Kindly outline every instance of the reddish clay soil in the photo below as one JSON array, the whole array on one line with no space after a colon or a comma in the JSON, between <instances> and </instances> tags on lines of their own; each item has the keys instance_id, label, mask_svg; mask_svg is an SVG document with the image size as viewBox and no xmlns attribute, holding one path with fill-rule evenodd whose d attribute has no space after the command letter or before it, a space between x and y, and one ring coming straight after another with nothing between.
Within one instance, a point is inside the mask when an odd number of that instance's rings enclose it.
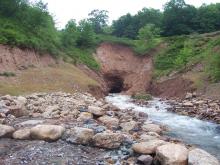
<instances>
[{"instance_id":1,"label":"reddish clay soil","mask_svg":"<svg viewBox=\"0 0 220 165\"><path fill-rule=\"evenodd\" d=\"M152 77L152 71L153 67L152 60L151 56L143 56L145 57L135 55L131 48L121 45L109 43L103 43L97 48L96 55L96 59L100 62L101 66L101 73L107 85L108 92L119 93L117 92L122 92L128 94L133 94L133 93L146 91L149 88Z\"/></svg>"},{"instance_id":2,"label":"reddish clay soil","mask_svg":"<svg viewBox=\"0 0 220 165\"><path fill-rule=\"evenodd\" d=\"M42 67L55 64L56 63L54 59L48 54L41 55L38 53L37 53L34 51L26 49L24 50L17 48L12 48L8 46L0 45L0 71L2 72L6 72L20 70L26 69L26 68L35 66Z\"/></svg>"},{"instance_id":3,"label":"reddish clay soil","mask_svg":"<svg viewBox=\"0 0 220 165\"><path fill-rule=\"evenodd\" d=\"M152 83L150 90L153 95L156 96L164 98L171 98L175 97L184 98L187 92L192 92L196 89L193 86L193 82L190 81L181 77L182 76L178 76L176 77L171 79L165 80L161 82Z\"/></svg>"},{"instance_id":4,"label":"reddish clay soil","mask_svg":"<svg viewBox=\"0 0 220 165\"><path fill-rule=\"evenodd\" d=\"M101 70L97 72L90 69L83 65L76 66L85 73L92 79L98 82L99 86L88 86L89 92L98 97L102 97L110 93L119 93L121 92L129 95L140 92L151 92L153 95L163 97L180 97L185 96L185 93L193 90L191 82L180 77L173 78L159 83L152 83L153 62L152 59L153 56L163 49L163 45L158 46L156 49L151 50L148 54L144 56L140 56L136 55L132 49L126 46L117 44L109 43L102 43L96 50L95 58L100 62L101 66ZM23 50L18 48L12 48L8 46L0 45L0 73L7 72L21 72L26 69L33 67L46 67L52 65L56 66L57 61L53 57L48 54L41 55L33 51L27 49Z\"/></svg>"}]
</instances>

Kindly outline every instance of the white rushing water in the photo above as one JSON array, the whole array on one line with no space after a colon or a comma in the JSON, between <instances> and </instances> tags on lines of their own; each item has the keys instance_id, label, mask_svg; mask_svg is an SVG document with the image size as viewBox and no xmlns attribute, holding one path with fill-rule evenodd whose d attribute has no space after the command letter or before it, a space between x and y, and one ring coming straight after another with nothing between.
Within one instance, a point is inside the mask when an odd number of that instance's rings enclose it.
<instances>
[{"instance_id":1,"label":"white rushing water","mask_svg":"<svg viewBox=\"0 0 220 165\"><path fill-rule=\"evenodd\" d=\"M169 112L168 113L166 109L170 106L162 101L156 98L149 102L149 105L145 106L146 107L139 106L132 102L132 100L129 96L117 94L111 94L106 97L106 101L113 104L120 109L132 109L136 111L146 112L148 115L150 120L168 126L169 128L167 135L180 139L186 143L189 144L195 145L207 151L215 156L220 160L220 125L190 117L184 116Z\"/></svg>"}]
</instances>

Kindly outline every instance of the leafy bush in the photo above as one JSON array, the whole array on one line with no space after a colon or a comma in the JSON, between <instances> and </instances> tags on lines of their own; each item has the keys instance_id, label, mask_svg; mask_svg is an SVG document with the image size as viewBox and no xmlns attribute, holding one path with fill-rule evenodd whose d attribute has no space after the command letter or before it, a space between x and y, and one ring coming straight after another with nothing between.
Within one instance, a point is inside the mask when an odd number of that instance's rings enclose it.
<instances>
[{"instance_id":1,"label":"leafy bush","mask_svg":"<svg viewBox=\"0 0 220 165\"><path fill-rule=\"evenodd\" d=\"M144 93L140 93L132 95L132 98L138 100L147 100L145 101L152 100L153 99L152 95Z\"/></svg>"},{"instance_id":2,"label":"leafy bush","mask_svg":"<svg viewBox=\"0 0 220 165\"><path fill-rule=\"evenodd\" d=\"M4 73L0 73L0 76L8 77L12 77L16 76L16 74L12 72L2 72Z\"/></svg>"}]
</instances>

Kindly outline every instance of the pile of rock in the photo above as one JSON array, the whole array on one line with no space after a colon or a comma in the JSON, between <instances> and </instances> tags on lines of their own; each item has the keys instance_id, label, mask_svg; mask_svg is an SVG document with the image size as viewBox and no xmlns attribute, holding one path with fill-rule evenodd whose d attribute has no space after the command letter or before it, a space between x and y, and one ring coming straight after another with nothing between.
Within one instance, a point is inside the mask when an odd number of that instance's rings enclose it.
<instances>
[{"instance_id":1,"label":"pile of rock","mask_svg":"<svg viewBox=\"0 0 220 165\"><path fill-rule=\"evenodd\" d=\"M216 100L206 99L198 97L197 98L195 93L187 93L185 99L181 100L169 101L169 102L172 106L172 108L169 108L170 111L175 112L182 115L185 115L198 118L200 119L213 121L219 124L220 124L220 100Z\"/></svg>"},{"instance_id":2,"label":"pile of rock","mask_svg":"<svg viewBox=\"0 0 220 165\"><path fill-rule=\"evenodd\" d=\"M147 114L140 112L135 112L131 110L121 110L107 103L102 99L97 100L88 93L80 93L70 94L58 92L47 94L34 94L24 97L18 97L6 96L0 97L0 101L1 105L0 110L0 121L3 121L0 125L0 138L9 138L19 140L40 140L52 142L60 141L73 145L83 145L96 148L103 148L105 152L110 149L117 152L117 158L109 157L103 158L106 163L113 164L117 162L121 164L125 163L130 164L142 163L147 165L156 164L168 165L171 164L186 165L184 164L198 165L203 164L204 160L206 165L218 165L218 160L203 150L190 148L169 138L164 138L162 135L164 128L148 120ZM10 107L17 107L17 112L13 109Z\"/></svg>"}]
</instances>

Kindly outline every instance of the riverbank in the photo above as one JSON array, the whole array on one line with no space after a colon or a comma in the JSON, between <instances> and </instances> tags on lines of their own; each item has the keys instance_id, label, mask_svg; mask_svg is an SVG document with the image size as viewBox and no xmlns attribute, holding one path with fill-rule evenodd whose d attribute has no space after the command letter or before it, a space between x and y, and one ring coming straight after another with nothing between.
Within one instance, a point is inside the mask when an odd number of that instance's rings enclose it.
<instances>
[{"instance_id":1,"label":"riverbank","mask_svg":"<svg viewBox=\"0 0 220 165\"><path fill-rule=\"evenodd\" d=\"M217 159L204 151L184 144L174 138L169 138L164 136L165 128L151 121L146 113L129 110L128 108L120 109L110 103L109 100L97 99L87 93L79 93L71 94L57 92L59 93L42 93L25 96L14 97L9 95L0 97L1 122L0 141L0 160L1 164L49 164L56 163L60 164L64 163L99 164L147 164L152 164L172 162L177 163L182 162L185 164L204 161L201 155L206 158L207 163L213 162L217 165L218 163ZM174 158L173 154L177 155Z\"/></svg>"},{"instance_id":2,"label":"riverbank","mask_svg":"<svg viewBox=\"0 0 220 165\"><path fill-rule=\"evenodd\" d=\"M220 124L220 100L214 99L210 99L202 97L197 97L196 94L191 93L187 93L185 99L179 99L168 101L168 102L171 106L172 107L168 109L169 111L177 113L181 115L192 116L190 117L195 117L202 120L211 121L215 123Z\"/></svg>"}]
</instances>

